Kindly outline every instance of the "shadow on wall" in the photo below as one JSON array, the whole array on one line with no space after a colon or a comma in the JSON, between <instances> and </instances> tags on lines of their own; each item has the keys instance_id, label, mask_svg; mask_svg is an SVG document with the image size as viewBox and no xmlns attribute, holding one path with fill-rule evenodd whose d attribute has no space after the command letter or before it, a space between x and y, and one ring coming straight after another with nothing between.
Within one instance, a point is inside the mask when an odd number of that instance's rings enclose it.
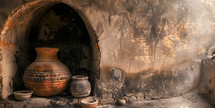
<instances>
[{"instance_id":1,"label":"shadow on wall","mask_svg":"<svg viewBox=\"0 0 215 108\"><path fill-rule=\"evenodd\" d=\"M183 0L169 0L165 1L153 0L144 1L140 0L126 1L115 0L117 1L108 0L102 1L96 0L91 2L96 5L102 11L109 12L108 20L109 25L115 27L116 34L114 35L117 37L115 41L113 41L113 45L109 45L110 49L115 49L116 60L112 61L108 60L105 61L115 62L124 70L128 73L136 73L150 69L159 70L166 70L174 68L175 66L183 68L187 68L184 64L190 62L191 65L194 60L201 59L204 55L209 47L213 44L214 38L214 29L213 24L214 14L212 14L214 9L214 3L209 1L204 1L198 0L194 2L191 0L187 1Z\"/></svg>"}]
</instances>

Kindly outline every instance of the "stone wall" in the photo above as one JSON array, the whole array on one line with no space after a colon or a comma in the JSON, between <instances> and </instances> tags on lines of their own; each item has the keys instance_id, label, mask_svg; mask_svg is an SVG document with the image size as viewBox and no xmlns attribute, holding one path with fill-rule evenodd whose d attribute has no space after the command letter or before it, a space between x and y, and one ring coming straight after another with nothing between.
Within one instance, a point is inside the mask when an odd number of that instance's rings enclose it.
<instances>
[{"instance_id":1,"label":"stone wall","mask_svg":"<svg viewBox=\"0 0 215 108\"><path fill-rule=\"evenodd\" d=\"M0 32L3 28L3 24L4 26L5 21L9 15L10 15L13 10L14 12L14 9L23 4L28 2L35 1L33 0L4 0L0 1Z\"/></svg>"},{"instance_id":2,"label":"stone wall","mask_svg":"<svg viewBox=\"0 0 215 108\"><path fill-rule=\"evenodd\" d=\"M163 1L157 0L88 0L81 1L71 0L59 0L62 2L74 8L82 17L88 29L88 31L94 43L92 47L97 49L101 52L100 54L94 53L95 56L99 56L100 62L96 62L99 66L99 74L94 76L97 76L96 88L97 96L102 98L104 103L111 102L119 97L125 96L134 98L155 99L181 95L190 91L199 85L201 73L200 69L201 59L205 57L208 48L213 45L214 39L214 2L207 0L167 0ZM35 3L25 4L16 11L13 12L6 23L1 34L2 41L6 43L6 47L9 44L14 44L19 48L19 46L26 45L22 42L26 40L26 36L28 32L27 28L31 27L31 21L34 21L35 14L39 13L39 6L44 7ZM13 70L5 70L3 65L2 73L3 79L6 74L15 71ZM4 47L2 51L3 59L7 59L6 54L9 49ZM15 7L9 4L13 10L17 6L22 4L21 0ZM44 0L40 2L50 1L54 2L56 0ZM0 18L0 22L4 22L5 18ZM3 83L8 85L8 82ZM4 15L7 17L8 13ZM19 16L20 12L22 17ZM15 66L15 63L11 63ZM5 64L6 62L1 63Z\"/></svg>"}]
</instances>

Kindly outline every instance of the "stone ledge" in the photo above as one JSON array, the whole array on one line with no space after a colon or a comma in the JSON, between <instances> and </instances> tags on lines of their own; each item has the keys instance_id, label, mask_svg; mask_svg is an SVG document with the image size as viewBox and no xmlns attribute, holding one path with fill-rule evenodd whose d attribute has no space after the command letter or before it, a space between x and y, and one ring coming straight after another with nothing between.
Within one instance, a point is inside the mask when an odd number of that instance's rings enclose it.
<instances>
[{"instance_id":1,"label":"stone ledge","mask_svg":"<svg viewBox=\"0 0 215 108\"><path fill-rule=\"evenodd\" d=\"M10 99L0 101L0 107L3 108L27 108L25 107L30 108L81 108L80 101L85 98L92 98L92 96L81 98L75 98L71 96L62 96L46 97L36 97L34 96L28 100L24 101L19 101L17 100L12 96L11 95Z\"/></svg>"}]
</instances>

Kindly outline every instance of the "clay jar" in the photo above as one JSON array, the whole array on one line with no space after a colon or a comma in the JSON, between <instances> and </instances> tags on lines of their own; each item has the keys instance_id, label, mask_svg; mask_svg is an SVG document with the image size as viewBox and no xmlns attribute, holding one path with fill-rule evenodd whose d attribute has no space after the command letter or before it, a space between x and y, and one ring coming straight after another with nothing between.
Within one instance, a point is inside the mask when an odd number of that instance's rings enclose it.
<instances>
[{"instance_id":1,"label":"clay jar","mask_svg":"<svg viewBox=\"0 0 215 108\"><path fill-rule=\"evenodd\" d=\"M35 61L29 65L24 73L23 80L24 84L27 89L32 89L36 96L52 96L60 94L65 91L68 86L71 79L71 74L69 70L64 64L59 61L57 57L57 53L59 49L57 48L39 47L41 48L35 48L37 52L37 57Z\"/></svg>"},{"instance_id":2,"label":"clay jar","mask_svg":"<svg viewBox=\"0 0 215 108\"><path fill-rule=\"evenodd\" d=\"M88 80L88 76L81 75L77 75L72 77L72 82L70 86L70 89L72 96L77 97L82 97L89 96L91 91L91 85L89 81Z\"/></svg>"}]
</instances>

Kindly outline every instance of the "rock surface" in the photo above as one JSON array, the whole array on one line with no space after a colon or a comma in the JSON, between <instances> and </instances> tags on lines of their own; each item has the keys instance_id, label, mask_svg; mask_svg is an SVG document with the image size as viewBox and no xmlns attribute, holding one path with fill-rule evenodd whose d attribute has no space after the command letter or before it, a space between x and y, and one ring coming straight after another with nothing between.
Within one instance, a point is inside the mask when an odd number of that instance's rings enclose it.
<instances>
[{"instance_id":1,"label":"rock surface","mask_svg":"<svg viewBox=\"0 0 215 108\"><path fill-rule=\"evenodd\" d=\"M12 93L15 82L17 70L21 68L17 66L17 62L21 62L16 57L18 51L29 51L24 47L31 43L28 40L29 33L32 26L45 12L49 8L61 2L77 10L87 27L91 39L92 47L93 73L92 77L96 78L95 89L98 97L103 93L112 94L113 99L124 95L138 97L137 94L141 94L141 98L145 96L146 99L157 99L175 96L179 96L193 90L199 83L201 74L199 70L200 64L194 61L201 60L205 55L206 50L213 45L215 40L214 36L215 32L215 2L208 0L122 0L86 0L82 1L72 0L12 0L0 1L0 12L1 42L1 52L3 59L0 63L0 74L3 78L3 97L5 98ZM110 71L112 67L116 67L123 71L124 78L118 82L111 80ZM120 78L121 74L114 74L114 77ZM25 3L35 1L28 4Z\"/></svg>"}]
</instances>

